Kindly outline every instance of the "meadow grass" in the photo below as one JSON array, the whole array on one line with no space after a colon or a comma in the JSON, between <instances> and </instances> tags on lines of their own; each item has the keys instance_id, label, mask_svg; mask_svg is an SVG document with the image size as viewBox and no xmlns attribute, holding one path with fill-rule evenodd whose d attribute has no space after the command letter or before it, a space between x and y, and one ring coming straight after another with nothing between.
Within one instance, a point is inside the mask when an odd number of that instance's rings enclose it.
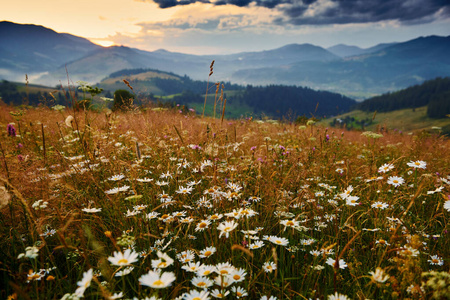
<instances>
[{"instance_id":1,"label":"meadow grass","mask_svg":"<svg viewBox=\"0 0 450 300\"><path fill-rule=\"evenodd\" d=\"M2 299L173 299L237 299L420 299L449 296L449 265L450 165L449 140L441 136L422 133L415 134L350 132L309 125L275 124L245 120L218 120L182 114L168 110L154 110L110 113L57 111L42 107L23 110L4 105L0 109L0 141L1 265Z\"/></svg>"}]
</instances>

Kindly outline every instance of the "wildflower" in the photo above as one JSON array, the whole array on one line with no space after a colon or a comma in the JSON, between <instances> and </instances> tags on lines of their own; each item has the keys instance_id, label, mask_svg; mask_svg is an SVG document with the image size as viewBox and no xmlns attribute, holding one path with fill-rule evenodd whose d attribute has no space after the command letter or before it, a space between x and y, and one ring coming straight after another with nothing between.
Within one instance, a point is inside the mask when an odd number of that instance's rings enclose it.
<instances>
[{"instance_id":1,"label":"wildflower","mask_svg":"<svg viewBox=\"0 0 450 300\"><path fill-rule=\"evenodd\" d=\"M113 253L114 257L108 257L108 261L110 261L113 265L122 266L127 266L137 261L138 255L139 254L135 252L130 249L126 249L124 253L120 252L115 252Z\"/></svg>"},{"instance_id":2,"label":"wildflower","mask_svg":"<svg viewBox=\"0 0 450 300\"><path fill-rule=\"evenodd\" d=\"M377 201L377 202L374 203L370 206L373 208L384 209L388 207L389 205L389 204Z\"/></svg>"},{"instance_id":3,"label":"wildflower","mask_svg":"<svg viewBox=\"0 0 450 300\"><path fill-rule=\"evenodd\" d=\"M27 252L19 254L18 259L25 257L32 259L38 257L39 248L38 248L34 246L29 246L31 247L26 247L25 251Z\"/></svg>"},{"instance_id":4,"label":"wildflower","mask_svg":"<svg viewBox=\"0 0 450 300\"><path fill-rule=\"evenodd\" d=\"M188 272L196 272L201 268L202 264L199 262L194 263L196 262L190 261L187 265L183 265L182 268Z\"/></svg>"},{"instance_id":5,"label":"wildflower","mask_svg":"<svg viewBox=\"0 0 450 300\"><path fill-rule=\"evenodd\" d=\"M209 300L209 292L205 290L203 291L192 290L188 292L183 294L183 300Z\"/></svg>"},{"instance_id":6,"label":"wildflower","mask_svg":"<svg viewBox=\"0 0 450 300\"><path fill-rule=\"evenodd\" d=\"M402 177L394 176L390 176L388 179L387 183L391 185L395 185L393 186L397 187L404 183L404 179Z\"/></svg>"},{"instance_id":7,"label":"wildflower","mask_svg":"<svg viewBox=\"0 0 450 300\"><path fill-rule=\"evenodd\" d=\"M103 209L101 208L84 208L81 210L87 213L96 213L101 211Z\"/></svg>"},{"instance_id":8,"label":"wildflower","mask_svg":"<svg viewBox=\"0 0 450 300\"><path fill-rule=\"evenodd\" d=\"M248 296L248 294L246 290L244 288L240 287L233 286L231 289L231 290L235 295L237 299L238 297L238 299L242 297Z\"/></svg>"},{"instance_id":9,"label":"wildflower","mask_svg":"<svg viewBox=\"0 0 450 300\"><path fill-rule=\"evenodd\" d=\"M219 220L222 218L223 218L223 214L214 214L208 217L208 219L212 221Z\"/></svg>"},{"instance_id":10,"label":"wildflower","mask_svg":"<svg viewBox=\"0 0 450 300\"><path fill-rule=\"evenodd\" d=\"M216 252L216 248L214 247L208 247L200 251L199 257L201 258L205 258L209 257Z\"/></svg>"},{"instance_id":11,"label":"wildflower","mask_svg":"<svg viewBox=\"0 0 450 300\"><path fill-rule=\"evenodd\" d=\"M269 236L268 235L267 240L273 243L278 245L287 246L289 243L288 239L280 237L274 236Z\"/></svg>"},{"instance_id":12,"label":"wildflower","mask_svg":"<svg viewBox=\"0 0 450 300\"><path fill-rule=\"evenodd\" d=\"M197 276L192 279L191 282L193 285L199 288L206 289L212 286L213 285L213 281L210 279L204 276Z\"/></svg>"},{"instance_id":13,"label":"wildflower","mask_svg":"<svg viewBox=\"0 0 450 300\"><path fill-rule=\"evenodd\" d=\"M336 292L335 293L334 295L330 295L328 296L328 300L349 300L349 299L346 295L340 294Z\"/></svg>"},{"instance_id":14,"label":"wildflower","mask_svg":"<svg viewBox=\"0 0 450 300\"><path fill-rule=\"evenodd\" d=\"M149 271L147 274L143 275L139 278L139 283L142 285L148 286L152 288L158 288L156 289L169 287L176 279L175 274L172 272L167 272L153 271Z\"/></svg>"},{"instance_id":15,"label":"wildflower","mask_svg":"<svg viewBox=\"0 0 450 300\"><path fill-rule=\"evenodd\" d=\"M262 241L256 241L253 243L249 244L248 248L252 250L262 248L260 247L264 246L264 242Z\"/></svg>"},{"instance_id":16,"label":"wildflower","mask_svg":"<svg viewBox=\"0 0 450 300\"><path fill-rule=\"evenodd\" d=\"M273 262L265 262L263 265L263 270L267 273L271 273L275 270L277 269L277 265Z\"/></svg>"},{"instance_id":17,"label":"wildflower","mask_svg":"<svg viewBox=\"0 0 450 300\"><path fill-rule=\"evenodd\" d=\"M342 259L340 259L338 263L338 265L340 269L344 269L348 267L347 266L346 262ZM333 258L328 258L326 261L326 263L334 268L335 266L336 260L332 259Z\"/></svg>"},{"instance_id":18,"label":"wildflower","mask_svg":"<svg viewBox=\"0 0 450 300\"><path fill-rule=\"evenodd\" d=\"M348 196L346 199L346 205L353 206L359 205L361 203L357 202L359 199L359 197L355 196Z\"/></svg>"},{"instance_id":19,"label":"wildflower","mask_svg":"<svg viewBox=\"0 0 450 300\"><path fill-rule=\"evenodd\" d=\"M285 230L289 227L294 228L298 228L299 226L299 221L293 220L283 220L279 222L281 223L280 224L285 226L285 227L284 231Z\"/></svg>"},{"instance_id":20,"label":"wildflower","mask_svg":"<svg viewBox=\"0 0 450 300\"><path fill-rule=\"evenodd\" d=\"M208 228L211 223L209 220L203 220L199 222L196 226L195 231L203 231L207 228Z\"/></svg>"},{"instance_id":21,"label":"wildflower","mask_svg":"<svg viewBox=\"0 0 450 300\"><path fill-rule=\"evenodd\" d=\"M273 296L268 297L265 295L261 297L260 300L277 300L277 297Z\"/></svg>"},{"instance_id":22,"label":"wildflower","mask_svg":"<svg viewBox=\"0 0 450 300\"><path fill-rule=\"evenodd\" d=\"M225 235L227 239L229 236L229 232L230 232L235 229L238 225L239 224L234 221L227 221L220 223L217 228L219 231L220 229L220 233L219 237L222 237L220 236Z\"/></svg>"},{"instance_id":23,"label":"wildflower","mask_svg":"<svg viewBox=\"0 0 450 300\"><path fill-rule=\"evenodd\" d=\"M223 288L225 288L232 285L234 282L234 280L229 276L221 275L223 276L218 276L214 278L214 280L215 284Z\"/></svg>"},{"instance_id":24,"label":"wildflower","mask_svg":"<svg viewBox=\"0 0 450 300\"><path fill-rule=\"evenodd\" d=\"M350 197L350 193L353 191L353 187L351 186L352 185L348 186L344 192L338 195L343 199L344 201L349 195Z\"/></svg>"},{"instance_id":25,"label":"wildflower","mask_svg":"<svg viewBox=\"0 0 450 300\"><path fill-rule=\"evenodd\" d=\"M432 255L428 261L431 265L435 265L442 266L444 263L443 259L437 255Z\"/></svg>"},{"instance_id":26,"label":"wildflower","mask_svg":"<svg viewBox=\"0 0 450 300\"><path fill-rule=\"evenodd\" d=\"M378 172L381 173L386 173L393 169L395 165L386 163L384 164L383 165L379 167Z\"/></svg>"},{"instance_id":27,"label":"wildflower","mask_svg":"<svg viewBox=\"0 0 450 300\"><path fill-rule=\"evenodd\" d=\"M450 200L448 200L444 202L443 208L450 212Z\"/></svg>"},{"instance_id":28,"label":"wildflower","mask_svg":"<svg viewBox=\"0 0 450 300\"><path fill-rule=\"evenodd\" d=\"M258 214L259 213L251 209L247 209L247 208L245 209L241 209L239 210L239 214L240 216L244 216L248 218L254 216Z\"/></svg>"},{"instance_id":29,"label":"wildflower","mask_svg":"<svg viewBox=\"0 0 450 300\"><path fill-rule=\"evenodd\" d=\"M91 282L93 278L93 269L91 269L86 272L83 273L83 277L81 281L77 282L77 284L78 288L76 289L75 294L79 297L83 297L83 295L85 291L90 285Z\"/></svg>"},{"instance_id":30,"label":"wildflower","mask_svg":"<svg viewBox=\"0 0 450 300\"><path fill-rule=\"evenodd\" d=\"M8 136L16 137L16 130L14 126L12 125L14 124L8 124L7 127Z\"/></svg>"},{"instance_id":31,"label":"wildflower","mask_svg":"<svg viewBox=\"0 0 450 300\"><path fill-rule=\"evenodd\" d=\"M240 282L245 280L246 273L245 269L240 268L238 269L234 269L231 273L230 275L234 281L235 282Z\"/></svg>"},{"instance_id":32,"label":"wildflower","mask_svg":"<svg viewBox=\"0 0 450 300\"><path fill-rule=\"evenodd\" d=\"M164 253L158 250L157 255L159 258L159 259L151 261L152 266L154 269L158 268L160 269L165 268L171 265L174 261L171 257Z\"/></svg>"},{"instance_id":33,"label":"wildflower","mask_svg":"<svg viewBox=\"0 0 450 300\"><path fill-rule=\"evenodd\" d=\"M211 290L211 295L216 298L224 298L231 292L227 291L223 294L222 294L220 290L216 289L215 288L212 292Z\"/></svg>"},{"instance_id":34,"label":"wildflower","mask_svg":"<svg viewBox=\"0 0 450 300\"><path fill-rule=\"evenodd\" d=\"M114 175L109 178L108 179L108 180L113 181L118 181L126 177L122 174L118 174L120 175Z\"/></svg>"},{"instance_id":35,"label":"wildflower","mask_svg":"<svg viewBox=\"0 0 450 300\"><path fill-rule=\"evenodd\" d=\"M125 276L131 273L134 269L134 268L135 267L131 266L118 271L115 273L115 277L120 277Z\"/></svg>"},{"instance_id":36,"label":"wildflower","mask_svg":"<svg viewBox=\"0 0 450 300\"><path fill-rule=\"evenodd\" d=\"M187 263L191 261L195 258L195 253L191 250L187 250L182 252L178 254L177 255L177 259L182 263Z\"/></svg>"},{"instance_id":37,"label":"wildflower","mask_svg":"<svg viewBox=\"0 0 450 300\"><path fill-rule=\"evenodd\" d=\"M118 292L120 293L114 293L113 295L109 296L108 300L117 299L119 299L123 297L123 292Z\"/></svg>"},{"instance_id":38,"label":"wildflower","mask_svg":"<svg viewBox=\"0 0 450 300\"><path fill-rule=\"evenodd\" d=\"M234 269L234 268L230 263L226 262L227 263L220 263L216 265L216 267L215 272L220 275L227 275L231 274L231 273Z\"/></svg>"},{"instance_id":39,"label":"wildflower","mask_svg":"<svg viewBox=\"0 0 450 300\"><path fill-rule=\"evenodd\" d=\"M177 189L179 190L176 190L176 193L181 194L190 194L193 189L193 188L189 186L185 187L181 186Z\"/></svg>"},{"instance_id":40,"label":"wildflower","mask_svg":"<svg viewBox=\"0 0 450 300\"><path fill-rule=\"evenodd\" d=\"M201 265L197 272L196 271L197 276L207 276L216 271L216 267L211 265Z\"/></svg>"},{"instance_id":41,"label":"wildflower","mask_svg":"<svg viewBox=\"0 0 450 300\"><path fill-rule=\"evenodd\" d=\"M407 163L408 166L413 168L416 169L418 168L425 169L427 164L425 161L421 161L419 160L417 161L411 161Z\"/></svg>"},{"instance_id":42,"label":"wildflower","mask_svg":"<svg viewBox=\"0 0 450 300\"><path fill-rule=\"evenodd\" d=\"M373 276L371 276L372 281L376 282L377 283L383 283L387 281L390 277L390 276L384 273L383 269L377 267L375 272L372 271L368 273Z\"/></svg>"},{"instance_id":43,"label":"wildflower","mask_svg":"<svg viewBox=\"0 0 450 300\"><path fill-rule=\"evenodd\" d=\"M74 121L74 117L70 115L65 119L65 123L67 127L72 127L72 122Z\"/></svg>"},{"instance_id":44,"label":"wildflower","mask_svg":"<svg viewBox=\"0 0 450 300\"><path fill-rule=\"evenodd\" d=\"M104 192L107 194L116 194L120 191L119 190L117 187L106 191Z\"/></svg>"}]
</instances>

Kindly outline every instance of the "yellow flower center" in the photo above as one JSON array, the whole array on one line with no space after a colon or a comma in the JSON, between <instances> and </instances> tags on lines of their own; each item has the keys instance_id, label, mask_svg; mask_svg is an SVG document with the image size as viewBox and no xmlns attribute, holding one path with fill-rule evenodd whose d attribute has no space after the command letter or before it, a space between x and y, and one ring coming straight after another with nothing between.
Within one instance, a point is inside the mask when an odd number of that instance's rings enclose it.
<instances>
[{"instance_id":1,"label":"yellow flower center","mask_svg":"<svg viewBox=\"0 0 450 300\"><path fill-rule=\"evenodd\" d=\"M124 258L123 258L119 260L118 262L119 266L121 264L128 264L128 260Z\"/></svg>"},{"instance_id":2,"label":"yellow flower center","mask_svg":"<svg viewBox=\"0 0 450 300\"><path fill-rule=\"evenodd\" d=\"M210 251L206 251L204 254L204 256L209 256L213 253Z\"/></svg>"},{"instance_id":3,"label":"yellow flower center","mask_svg":"<svg viewBox=\"0 0 450 300\"><path fill-rule=\"evenodd\" d=\"M285 224L288 226L293 226L294 224L294 222L293 221L289 221Z\"/></svg>"},{"instance_id":4,"label":"yellow flower center","mask_svg":"<svg viewBox=\"0 0 450 300\"><path fill-rule=\"evenodd\" d=\"M226 270L222 270L221 269L220 274L228 274L228 271Z\"/></svg>"},{"instance_id":5,"label":"yellow flower center","mask_svg":"<svg viewBox=\"0 0 450 300\"><path fill-rule=\"evenodd\" d=\"M160 286L164 285L164 282L160 280L155 280L157 281L153 282L153 285L156 286Z\"/></svg>"},{"instance_id":6,"label":"yellow flower center","mask_svg":"<svg viewBox=\"0 0 450 300\"><path fill-rule=\"evenodd\" d=\"M235 280L238 280L242 277L237 274L233 276L234 281Z\"/></svg>"},{"instance_id":7,"label":"yellow flower center","mask_svg":"<svg viewBox=\"0 0 450 300\"><path fill-rule=\"evenodd\" d=\"M204 282L201 282L197 283L197 286L202 287L202 286L206 286L206 283Z\"/></svg>"},{"instance_id":8,"label":"yellow flower center","mask_svg":"<svg viewBox=\"0 0 450 300\"><path fill-rule=\"evenodd\" d=\"M205 223L200 223L199 226L200 228L204 228L208 225Z\"/></svg>"}]
</instances>

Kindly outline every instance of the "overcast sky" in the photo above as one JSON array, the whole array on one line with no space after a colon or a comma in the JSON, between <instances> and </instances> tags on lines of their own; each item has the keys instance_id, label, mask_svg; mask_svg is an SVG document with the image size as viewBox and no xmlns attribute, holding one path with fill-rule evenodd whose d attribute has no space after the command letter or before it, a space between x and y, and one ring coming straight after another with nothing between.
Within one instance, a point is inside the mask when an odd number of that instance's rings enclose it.
<instances>
[{"instance_id":1,"label":"overcast sky","mask_svg":"<svg viewBox=\"0 0 450 300\"><path fill-rule=\"evenodd\" d=\"M450 0L240 0L48 0L2 1L0 12L0 20L41 25L48 27L58 32L64 32L84 37L103 45L123 45L151 51L163 48L170 51L198 54L221 54L272 49L291 43L309 43L324 47L328 47L341 43L366 48L380 43L405 41L421 36L433 35L450 36Z\"/></svg>"}]
</instances>

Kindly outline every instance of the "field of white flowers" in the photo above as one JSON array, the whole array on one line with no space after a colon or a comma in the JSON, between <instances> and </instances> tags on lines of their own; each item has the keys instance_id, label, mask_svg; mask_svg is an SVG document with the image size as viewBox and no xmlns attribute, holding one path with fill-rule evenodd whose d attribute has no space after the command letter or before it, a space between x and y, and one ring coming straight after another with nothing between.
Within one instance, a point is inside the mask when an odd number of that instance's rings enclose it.
<instances>
[{"instance_id":1,"label":"field of white flowers","mask_svg":"<svg viewBox=\"0 0 450 300\"><path fill-rule=\"evenodd\" d=\"M305 125L259 122L249 119L221 121L173 111L153 110L118 113L77 112L44 108L20 109L3 105L0 111L0 200L1 212L0 298L7 299L234 299L448 299L450 295L450 241L449 236L450 198L450 142L442 136L425 133L401 134L397 132L355 132L317 127L311 122Z\"/></svg>"}]
</instances>

